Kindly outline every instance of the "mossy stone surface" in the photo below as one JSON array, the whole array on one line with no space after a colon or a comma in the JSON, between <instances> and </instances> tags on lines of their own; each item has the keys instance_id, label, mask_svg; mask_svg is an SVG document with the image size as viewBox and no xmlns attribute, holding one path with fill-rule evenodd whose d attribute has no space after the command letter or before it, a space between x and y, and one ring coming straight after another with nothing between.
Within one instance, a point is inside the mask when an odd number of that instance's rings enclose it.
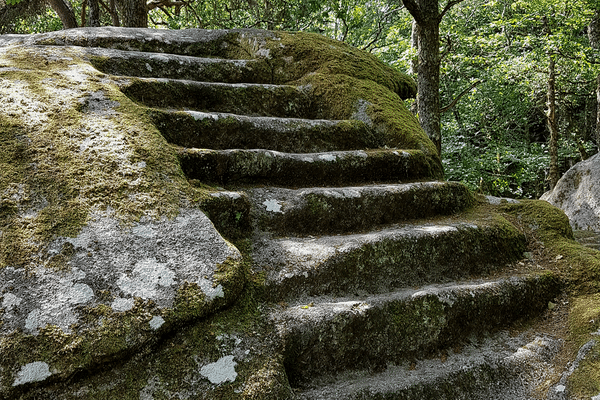
<instances>
[{"instance_id":1,"label":"mossy stone surface","mask_svg":"<svg viewBox=\"0 0 600 400\"><path fill-rule=\"evenodd\" d=\"M318 346L307 350L317 362L307 367L308 375L356 369L363 365L386 368L379 355L398 363L412 355L431 355L467 332L491 330L512 320L539 312L561 287L555 273L533 274L504 286L482 285L475 301L469 291L446 298L432 292L421 296L411 287L506 272L506 264L518 261L526 247L526 229L533 229L561 253L573 244L562 214L539 203L525 203L488 210L479 229L458 215L439 225L435 219L422 225L422 234L399 236L400 229L359 234L362 220L338 230L341 235L326 243L302 227L304 260L317 260L317 247L344 257L313 263L286 286L272 283L278 255L256 251L263 239L279 251L285 241L253 234L252 198L239 188L211 187L204 175L193 176L185 163L206 152L215 155L209 167L225 176L251 170L254 180L238 183L299 185L289 176L330 184L316 172L330 162L341 186L344 174L357 183L441 178L441 164L433 146L401 100L414 94L414 82L365 53L319 35L245 30L213 31L158 31L138 29L88 28L39 35L0 37L0 91L3 101L0 134L0 399L136 399L140 398L277 399L294 397L292 386L303 380L302 340L295 350L273 313L284 312L297 294L323 297L371 295L377 299L398 296L392 303L379 302L364 319L343 318L314 328L307 336L331 351L320 355ZM239 112L288 116L304 113L306 117L339 120L341 135L355 128L364 134L363 148L329 154L297 155L285 160L269 150L239 150L229 159L215 150L182 148L169 143L148 106L179 108L178 112ZM190 74L197 60L172 57L164 52L187 56L220 57L244 61L225 63L234 77L227 85L183 83L172 73L177 64ZM584 253L577 274L561 276L580 292L595 291L594 272L583 265L596 256ZM325 222L330 209L342 209L341 203L309 195L306 209ZM138 52L135 57L120 52L120 63L109 64L117 49ZM352 206L348 214L374 203L368 198ZM205 61L207 74L218 80L219 71ZM450 193L429 198L443 207ZM301 290L308 277L317 278L308 293ZM348 315L363 312L359 301L355 309L347 302ZM473 202L470 193L458 191L466 206ZM152 62L142 65L140 51L146 51ZM353 251L345 252L348 238L357 241ZM380 213L374 224L393 223ZM185 100L175 104L174 100L184 88ZM369 335L358 341L356 333L367 330ZM207 94L213 106L196 98ZM406 215L436 218L427 212ZM397 174L384 175L390 164ZM303 146L312 138L300 135ZM570 248L569 258L576 255L577 247ZM315 168L294 169L303 163Z\"/></svg>"},{"instance_id":2,"label":"mossy stone surface","mask_svg":"<svg viewBox=\"0 0 600 400\"><path fill-rule=\"evenodd\" d=\"M18 46L0 47L0 92L3 99L3 114L0 120L0 194L0 305L0 396L11 397L33 385L69 378L79 371L96 367L132 354L141 347L150 345L181 324L204 317L231 302L244 286L244 279L240 272L241 255L238 250L223 239L206 216L191 204L198 191L190 186L181 171L175 151L169 146L140 108L88 64L76 49Z\"/></svg>"}]
</instances>

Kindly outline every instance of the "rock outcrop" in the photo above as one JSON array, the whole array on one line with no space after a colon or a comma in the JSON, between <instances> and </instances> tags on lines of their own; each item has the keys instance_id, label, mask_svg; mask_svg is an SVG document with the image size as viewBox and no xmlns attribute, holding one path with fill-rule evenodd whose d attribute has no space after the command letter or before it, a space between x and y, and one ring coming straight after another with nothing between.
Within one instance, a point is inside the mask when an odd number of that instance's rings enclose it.
<instances>
[{"instance_id":1,"label":"rock outcrop","mask_svg":"<svg viewBox=\"0 0 600 400\"><path fill-rule=\"evenodd\" d=\"M554 189L544 194L541 199L546 201L563 210L568 217L573 228L579 230L588 230L600 232L600 184L600 155L597 154L592 157L584 161L578 163L567 171L561 178Z\"/></svg>"},{"instance_id":2,"label":"rock outcrop","mask_svg":"<svg viewBox=\"0 0 600 400\"><path fill-rule=\"evenodd\" d=\"M47 399L384 399L525 399L552 376L552 358L561 345L554 336L507 335L511 324L541 315L563 288L560 275L533 262L532 235L521 228L546 230L567 240L573 236L563 214L544 208L543 215L553 214L552 228L535 218L539 203L477 200L462 184L442 181L441 163L434 148L401 100L415 94L414 82L367 54L319 35L248 30L202 31L157 31L141 29L96 28L26 36L0 36L0 141L0 398Z\"/></svg>"}]
</instances>

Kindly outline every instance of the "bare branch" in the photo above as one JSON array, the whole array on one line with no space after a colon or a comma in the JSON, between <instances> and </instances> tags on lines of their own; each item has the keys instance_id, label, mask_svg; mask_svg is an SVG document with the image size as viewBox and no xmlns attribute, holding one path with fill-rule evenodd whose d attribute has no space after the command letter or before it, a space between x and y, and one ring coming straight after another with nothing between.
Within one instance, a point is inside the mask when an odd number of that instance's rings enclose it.
<instances>
[{"instance_id":1,"label":"bare branch","mask_svg":"<svg viewBox=\"0 0 600 400\"><path fill-rule=\"evenodd\" d=\"M417 0L402 0L403 4L417 22L418 23L423 20L423 16L420 7L416 1Z\"/></svg>"},{"instance_id":2,"label":"bare branch","mask_svg":"<svg viewBox=\"0 0 600 400\"><path fill-rule=\"evenodd\" d=\"M195 17L199 27L203 27L204 25L203 21L202 20L196 11L187 1L183 0L182 0L187 10L191 10Z\"/></svg>"},{"instance_id":3,"label":"bare branch","mask_svg":"<svg viewBox=\"0 0 600 400\"><path fill-rule=\"evenodd\" d=\"M591 59L584 53L583 57L579 57L570 55L564 53L561 48L557 49L557 53L561 55L561 56L571 60L580 61L582 60L588 63L593 65L597 65L600 64L600 61L595 60Z\"/></svg>"},{"instance_id":4,"label":"bare branch","mask_svg":"<svg viewBox=\"0 0 600 400\"><path fill-rule=\"evenodd\" d=\"M441 108L440 111L442 113L446 112L452 109L458 102L461 98L473 89L483 81L477 80L479 81L476 81L469 87L462 92L455 98L454 98L450 104L446 106Z\"/></svg>"},{"instance_id":5,"label":"bare branch","mask_svg":"<svg viewBox=\"0 0 600 400\"><path fill-rule=\"evenodd\" d=\"M384 22L393 14L402 10L405 6L401 6L387 11L383 14L382 18L377 20L378 27L374 37L370 42L361 48L361 50L366 50L370 52L377 47L375 44L379 39L384 29Z\"/></svg>"},{"instance_id":6,"label":"bare branch","mask_svg":"<svg viewBox=\"0 0 600 400\"><path fill-rule=\"evenodd\" d=\"M171 7L175 7L180 8L185 5L185 3L181 1L163 0L153 0L147 3L147 7L148 11L149 11L156 8Z\"/></svg>"},{"instance_id":7,"label":"bare branch","mask_svg":"<svg viewBox=\"0 0 600 400\"><path fill-rule=\"evenodd\" d=\"M446 35L445 39L446 39L447 44L445 49L443 53L440 56L440 61L441 61L449 54L450 54L453 49L454 46L453 45L450 35Z\"/></svg>"},{"instance_id":8,"label":"bare branch","mask_svg":"<svg viewBox=\"0 0 600 400\"><path fill-rule=\"evenodd\" d=\"M465 0L451 0L453 1L449 1L442 11L439 16L439 20L441 21L442 19L449 10L455 5L460 3Z\"/></svg>"}]
</instances>

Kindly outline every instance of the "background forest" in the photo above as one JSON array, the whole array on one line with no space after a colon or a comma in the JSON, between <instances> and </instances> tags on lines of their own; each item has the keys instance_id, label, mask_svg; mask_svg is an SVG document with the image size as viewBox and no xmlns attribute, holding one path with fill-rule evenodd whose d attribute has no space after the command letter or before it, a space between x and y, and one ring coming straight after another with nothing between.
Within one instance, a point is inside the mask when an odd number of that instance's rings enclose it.
<instances>
[{"instance_id":1,"label":"background forest","mask_svg":"<svg viewBox=\"0 0 600 400\"><path fill-rule=\"evenodd\" d=\"M440 23L440 83L442 158L447 179L462 181L474 190L493 195L536 198L549 188L550 154L549 150L550 126L554 126L558 134L558 173L562 174L575 163L597 152L597 118L600 99L600 44L596 38L600 33L600 0L558 0L451 0L438 3L447 11ZM317 32L371 52L397 69L414 75L416 51L413 41L413 18L401 1L377 0L151 0L140 5L147 13L147 26L158 28L258 28ZM62 29L65 23L80 26L128 24L124 3L139 0L70 0L0 0L0 33L32 33ZM72 19L65 19L65 9ZM553 81L554 93L549 90Z\"/></svg>"}]
</instances>

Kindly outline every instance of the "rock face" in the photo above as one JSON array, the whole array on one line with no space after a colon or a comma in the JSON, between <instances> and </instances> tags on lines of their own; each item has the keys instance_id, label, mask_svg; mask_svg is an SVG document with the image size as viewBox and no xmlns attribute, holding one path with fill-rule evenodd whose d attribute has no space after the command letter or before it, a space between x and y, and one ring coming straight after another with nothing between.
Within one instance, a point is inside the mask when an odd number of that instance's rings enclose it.
<instances>
[{"instance_id":1,"label":"rock face","mask_svg":"<svg viewBox=\"0 0 600 400\"><path fill-rule=\"evenodd\" d=\"M600 231L600 184L600 155L597 154L592 157L584 161L578 163L566 172L561 178L553 190L544 194L541 199L547 201L553 205L563 210L568 216L573 229L584 230Z\"/></svg>"},{"instance_id":2,"label":"rock face","mask_svg":"<svg viewBox=\"0 0 600 400\"><path fill-rule=\"evenodd\" d=\"M502 333L513 322L539 315L562 289L557 273L537 269L510 273L528 248L525 235L505 218L501 200L479 204L462 184L441 181L441 164L435 150L401 100L415 94L414 82L369 55L319 35L248 30L201 31L156 31L144 29L95 28L26 36L0 36L0 253L0 398L45 399L361 399L390 398L415 399L526 399L546 375L560 342L549 336L531 341Z\"/></svg>"}]
</instances>

